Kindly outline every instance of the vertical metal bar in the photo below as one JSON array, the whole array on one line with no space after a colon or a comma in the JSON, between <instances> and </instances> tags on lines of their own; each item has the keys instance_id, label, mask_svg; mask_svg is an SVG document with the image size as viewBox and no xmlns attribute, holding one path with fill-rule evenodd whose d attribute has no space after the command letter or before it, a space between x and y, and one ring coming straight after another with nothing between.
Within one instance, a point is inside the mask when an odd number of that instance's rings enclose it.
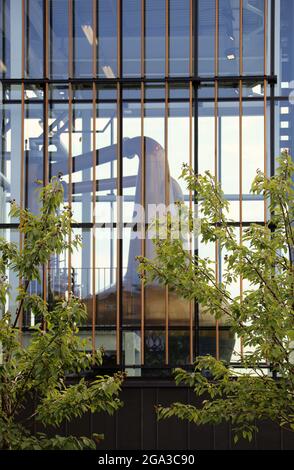
<instances>
[{"instance_id":1,"label":"vertical metal bar","mask_svg":"<svg viewBox=\"0 0 294 470\"><path fill-rule=\"evenodd\" d=\"M73 120L72 97L72 86L70 82L68 85L68 205L71 212L72 210L72 127ZM71 267L71 252L72 251L68 250L68 291L70 297L72 290ZM72 237L70 232L69 237L69 245L71 245Z\"/></svg>"},{"instance_id":2,"label":"vertical metal bar","mask_svg":"<svg viewBox=\"0 0 294 470\"><path fill-rule=\"evenodd\" d=\"M190 12L189 25L189 74L191 78L193 74L193 0L190 0L189 8Z\"/></svg>"},{"instance_id":3,"label":"vertical metal bar","mask_svg":"<svg viewBox=\"0 0 294 470\"><path fill-rule=\"evenodd\" d=\"M72 135L73 113L72 101L73 97L73 93L72 84L68 82L68 148L68 173L69 177L68 186L68 204L71 211L72 209L72 144ZM68 74L69 78L72 78L72 69L73 49L72 45L73 37L73 30L72 26L73 12L72 0L68 0L68 49L69 53L68 60ZM69 249L68 254L68 292L70 296L72 292L72 287L71 268L72 270L71 261L71 253ZM69 245L71 245L72 237L70 232L69 239Z\"/></svg>"},{"instance_id":4,"label":"vertical metal bar","mask_svg":"<svg viewBox=\"0 0 294 470\"><path fill-rule=\"evenodd\" d=\"M198 107L198 91L199 83L193 84L194 96L194 171L196 175L198 172ZM198 2L195 0L193 0L193 5L194 35L194 39L193 43L194 47L194 65L193 69L194 77L197 77L198 73ZM194 304L194 315L195 327L194 331L195 339L195 356L197 357L199 354L200 339L199 320L199 304L195 299ZM194 256L198 257L198 245L195 244L194 251ZM199 203L197 202L198 196L195 190L193 196L194 200L194 204Z\"/></svg>"},{"instance_id":5,"label":"vertical metal bar","mask_svg":"<svg viewBox=\"0 0 294 470\"><path fill-rule=\"evenodd\" d=\"M24 127L25 105L24 101L25 89L24 82L22 81L21 88L21 149L20 160L21 164L20 179L21 177L20 186L20 207L24 209L24 193L27 189L24 185L25 178L24 175L25 171L24 162ZM24 79L25 55L25 0L22 0L21 8L22 20L22 35L21 54L21 76L22 80ZM23 309L22 307L19 317L18 324L20 335L20 340L22 340L23 313ZM19 236L20 250L23 246L23 237L20 232ZM21 286L23 282L23 279L19 279L19 285Z\"/></svg>"},{"instance_id":6,"label":"vertical metal bar","mask_svg":"<svg viewBox=\"0 0 294 470\"><path fill-rule=\"evenodd\" d=\"M49 60L48 62L49 54L49 8L48 4L49 0L44 0L44 77L48 79L49 77Z\"/></svg>"},{"instance_id":7,"label":"vertical metal bar","mask_svg":"<svg viewBox=\"0 0 294 470\"><path fill-rule=\"evenodd\" d=\"M270 152L269 156L270 160L270 175L274 177L275 169L275 85L271 82L270 89ZM275 30L275 0L271 0L271 36L270 34L271 41L271 45L268 47L271 47L271 75L275 75L275 35L276 37Z\"/></svg>"},{"instance_id":8,"label":"vertical metal bar","mask_svg":"<svg viewBox=\"0 0 294 470\"><path fill-rule=\"evenodd\" d=\"M145 83L141 82L141 206L144 210L141 211L143 216L141 222L142 226L141 231L141 254L144 258L145 254L145 236L146 232L145 227L145 206L146 202L145 193L145 167L146 169L145 160L145 148L144 125L144 96L145 92L144 88L144 84ZM143 280L141 282L141 364L144 365L145 357L145 288Z\"/></svg>"},{"instance_id":9,"label":"vertical metal bar","mask_svg":"<svg viewBox=\"0 0 294 470\"><path fill-rule=\"evenodd\" d=\"M144 111L145 91L144 82L141 82L141 93L140 97L141 101L140 106L141 104L141 205L144 210L142 211L143 215L141 234L142 238L141 243L141 255L145 257L145 252L146 248L145 241L146 232L145 227L146 220L145 219L145 204L146 206L145 183L146 179L145 172L146 165L145 164L145 148L144 125ZM145 287L143 279L141 282L141 365L144 365L145 361ZM143 78L145 74L145 0L141 0L141 78Z\"/></svg>"},{"instance_id":10,"label":"vertical metal bar","mask_svg":"<svg viewBox=\"0 0 294 470\"><path fill-rule=\"evenodd\" d=\"M169 192L170 188L169 181L168 149L168 109L169 87L167 80L165 86L165 107L164 130L165 158L165 203L167 208L169 205ZM169 294L168 285L165 288L165 364L168 365L169 361ZM169 0L165 0L165 56L165 75L167 79L169 72Z\"/></svg>"},{"instance_id":11,"label":"vertical metal bar","mask_svg":"<svg viewBox=\"0 0 294 470\"><path fill-rule=\"evenodd\" d=\"M93 229L92 236L92 290L93 294L92 311L92 352L94 353L96 349L96 92L96 83L93 81L92 88L92 102L93 120L92 131L93 135L92 144L93 148L92 161L92 179L93 177L92 186L92 212ZM96 0L92 0L93 45L92 48L92 70L93 80L96 76L96 42L97 32L96 17L97 19L96 10Z\"/></svg>"},{"instance_id":12,"label":"vertical metal bar","mask_svg":"<svg viewBox=\"0 0 294 470\"><path fill-rule=\"evenodd\" d=\"M218 63L219 41L219 0L216 0L215 23L215 70L214 109L214 140L215 138L214 147L214 168L216 182L218 179L218 83L217 79L218 75ZM219 244L216 239L215 246L215 266L216 282L219 283L219 255L218 257L219 249ZM219 360L219 322L220 321L216 320L216 359Z\"/></svg>"},{"instance_id":13,"label":"vertical metal bar","mask_svg":"<svg viewBox=\"0 0 294 470\"><path fill-rule=\"evenodd\" d=\"M49 87L47 82L44 86L43 123L43 159L44 157L43 166L43 183L45 187L48 183L49 177L48 171L49 169L48 148L48 101ZM43 267L43 299L46 303L47 299L47 292L48 272L50 268L50 259ZM47 327L43 319L43 328L45 329Z\"/></svg>"},{"instance_id":14,"label":"vertical metal bar","mask_svg":"<svg viewBox=\"0 0 294 470\"><path fill-rule=\"evenodd\" d=\"M239 231L239 239L241 246L243 241L243 83L242 78L239 82L239 218L240 222ZM240 55L239 64L239 73L241 78L243 74L243 0L240 0L239 25L240 32L239 43L239 57ZM239 280L240 284L240 303L243 299L243 277L241 273ZM243 339L241 336L240 341L240 349L241 359L243 359L244 351L243 343Z\"/></svg>"},{"instance_id":15,"label":"vertical metal bar","mask_svg":"<svg viewBox=\"0 0 294 470\"><path fill-rule=\"evenodd\" d=\"M192 166L193 158L192 160L193 146L193 134L192 123L193 101L193 85L191 80L189 83L189 166L192 170ZM193 348L193 314L194 310L192 301L189 301L189 355L190 363L193 364L193 357L194 353ZM193 208L193 199L192 192L193 191L189 190L189 208L191 212ZM193 241L192 234L190 234L189 247L191 257L192 255L192 245Z\"/></svg>"},{"instance_id":16,"label":"vertical metal bar","mask_svg":"<svg viewBox=\"0 0 294 470\"><path fill-rule=\"evenodd\" d=\"M168 77L169 75L169 0L165 0L165 77Z\"/></svg>"},{"instance_id":17,"label":"vertical metal bar","mask_svg":"<svg viewBox=\"0 0 294 470\"><path fill-rule=\"evenodd\" d=\"M267 175L267 81L268 80L264 79L264 174ZM264 0L264 76L267 72L267 31L268 23L267 19L268 11L268 0ZM266 224L267 218L267 209L266 198L264 198L264 221Z\"/></svg>"},{"instance_id":18,"label":"vertical metal bar","mask_svg":"<svg viewBox=\"0 0 294 470\"><path fill-rule=\"evenodd\" d=\"M117 302L116 309L116 348L117 364L120 365L122 358L122 336L121 327L122 305L122 299L121 295L122 291L122 209L121 205L122 189L122 101L121 103L122 94L121 85L119 81L117 84L117 196L118 200L117 205L117 271L116 275L117 281L117 287L116 298ZM119 79L121 76L121 0L117 0L117 73Z\"/></svg>"},{"instance_id":19,"label":"vertical metal bar","mask_svg":"<svg viewBox=\"0 0 294 470\"><path fill-rule=\"evenodd\" d=\"M193 102L193 84L191 80L189 83L189 166L192 170L192 166L193 136L192 124ZM192 53L193 49L193 0L190 0L189 8L190 8L189 38L190 49L189 60L189 74L191 78L193 71L193 57ZM189 300L189 360L192 365L193 361L193 353L194 355L193 346L193 317L194 309L193 302ZM189 194L189 208L192 212L192 208L193 200L192 192L190 189ZM190 246L190 254L192 257L192 236L190 233L190 238L189 242Z\"/></svg>"},{"instance_id":20,"label":"vertical metal bar","mask_svg":"<svg viewBox=\"0 0 294 470\"><path fill-rule=\"evenodd\" d=\"M68 0L68 52L69 50L68 59L68 72L69 78L73 78L73 0Z\"/></svg>"},{"instance_id":21,"label":"vertical metal bar","mask_svg":"<svg viewBox=\"0 0 294 470\"><path fill-rule=\"evenodd\" d=\"M145 0L141 0L141 78L144 78L145 74Z\"/></svg>"}]
</instances>

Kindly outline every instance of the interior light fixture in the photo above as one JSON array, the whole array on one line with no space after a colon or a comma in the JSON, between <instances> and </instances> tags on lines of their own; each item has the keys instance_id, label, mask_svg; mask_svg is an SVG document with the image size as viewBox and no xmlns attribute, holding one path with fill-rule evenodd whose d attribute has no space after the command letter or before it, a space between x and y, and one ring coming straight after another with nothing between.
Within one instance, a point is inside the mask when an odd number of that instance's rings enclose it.
<instances>
[{"instance_id":1,"label":"interior light fixture","mask_svg":"<svg viewBox=\"0 0 294 470\"><path fill-rule=\"evenodd\" d=\"M112 69L109 65L105 65L101 67L103 68L102 69L107 79L108 78L115 78L115 76Z\"/></svg>"},{"instance_id":2,"label":"interior light fixture","mask_svg":"<svg viewBox=\"0 0 294 470\"><path fill-rule=\"evenodd\" d=\"M86 38L90 44L92 46L93 46L94 40L94 33L92 27L89 25L85 24L81 26L81 27ZM97 37L95 41L97 46L98 43L97 39Z\"/></svg>"}]
</instances>

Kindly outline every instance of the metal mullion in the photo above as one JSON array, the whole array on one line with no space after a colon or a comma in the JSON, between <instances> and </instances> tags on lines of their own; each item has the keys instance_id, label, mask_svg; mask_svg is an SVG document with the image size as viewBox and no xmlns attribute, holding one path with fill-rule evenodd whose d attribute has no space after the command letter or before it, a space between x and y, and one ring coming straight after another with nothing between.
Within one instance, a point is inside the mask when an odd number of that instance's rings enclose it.
<instances>
[{"instance_id":1,"label":"metal mullion","mask_svg":"<svg viewBox=\"0 0 294 470\"><path fill-rule=\"evenodd\" d=\"M145 173L146 166L145 165L145 148L144 125L144 107L145 89L144 82L141 81L140 95L141 115L141 205L143 209L142 211L143 217L141 231L141 255L145 257L146 248L145 241L146 233L145 206L146 202L145 179L146 178ZM143 279L141 281L141 365L144 365L145 361L145 285ZM141 0L141 78L145 77L145 0Z\"/></svg>"},{"instance_id":2,"label":"metal mullion","mask_svg":"<svg viewBox=\"0 0 294 470\"><path fill-rule=\"evenodd\" d=\"M264 173L267 177L267 82L268 81L264 80ZM268 7L268 0L264 0L264 74L266 73L267 65L267 27L268 21L267 23ZM264 196L264 222L266 225L267 219L267 208L266 199Z\"/></svg>"},{"instance_id":3,"label":"metal mullion","mask_svg":"<svg viewBox=\"0 0 294 470\"><path fill-rule=\"evenodd\" d=\"M92 198L92 220L93 224L92 233L92 289L93 293L92 304L92 352L95 353L96 347L96 226L95 228L96 220L96 96L97 94L95 82L93 82L92 89L92 100L93 122L92 130L93 134L92 147L93 145L92 166L93 177ZM92 74L94 79L96 75L96 48L97 26L97 11L96 7L97 5L96 0L92 0L92 11L93 33L92 63Z\"/></svg>"},{"instance_id":4,"label":"metal mullion","mask_svg":"<svg viewBox=\"0 0 294 470\"><path fill-rule=\"evenodd\" d=\"M120 365L122 360L122 332L121 328L122 324L122 309L123 305L122 300L122 199L121 201L122 195L122 85L118 80L116 84L117 96L117 258L116 281L117 292L116 293L116 347L117 365ZM121 76L121 54L122 50L121 39L121 30L122 7L121 0L117 0L117 75L119 79Z\"/></svg>"},{"instance_id":5,"label":"metal mullion","mask_svg":"<svg viewBox=\"0 0 294 470\"><path fill-rule=\"evenodd\" d=\"M118 82L117 87L117 259L116 282L117 289L116 296L116 346L117 364L120 365L122 357L122 353L121 349L122 345L121 330L122 304L122 299L121 295L122 291L122 203L121 199L122 195L122 120L122 113L121 86Z\"/></svg>"},{"instance_id":6,"label":"metal mullion","mask_svg":"<svg viewBox=\"0 0 294 470\"><path fill-rule=\"evenodd\" d=\"M143 217L141 231L141 254L144 258L146 250L145 239L146 233L145 206L146 202L145 177L146 179L145 172L146 167L145 162L145 148L144 125L144 98L145 94L144 83L141 83L141 207L143 208L142 213ZM141 281L141 364L144 365L145 359L145 285L143 279Z\"/></svg>"},{"instance_id":7,"label":"metal mullion","mask_svg":"<svg viewBox=\"0 0 294 470\"><path fill-rule=\"evenodd\" d=\"M169 0L165 0L165 77L167 78L169 75Z\"/></svg>"},{"instance_id":8,"label":"metal mullion","mask_svg":"<svg viewBox=\"0 0 294 470\"><path fill-rule=\"evenodd\" d=\"M48 63L49 57L49 23L48 25L49 19L49 9L48 4L49 0L44 0L44 76L45 78L49 78L49 61Z\"/></svg>"},{"instance_id":9,"label":"metal mullion","mask_svg":"<svg viewBox=\"0 0 294 470\"><path fill-rule=\"evenodd\" d=\"M192 127L193 99L193 85L190 81L189 90L189 166L192 170L193 160L192 156L193 150L193 131ZM189 304L189 349L190 363L193 364L193 356L194 352L193 347L193 317L194 309L193 303L190 299ZM193 197L192 192L193 191L189 190L189 209L192 214L193 204ZM192 248L193 240L191 232L189 236L190 240L189 241L190 246L189 248L191 258L192 256Z\"/></svg>"},{"instance_id":10,"label":"metal mullion","mask_svg":"<svg viewBox=\"0 0 294 470\"><path fill-rule=\"evenodd\" d=\"M192 124L193 102L193 84L191 80L189 82L189 167L192 168L193 164L192 152L193 134ZM190 0L189 8L190 8L189 36L189 45L190 49L189 60L189 72L190 78L193 74L193 0ZM194 335L193 326L194 303L191 299L189 302L189 355L190 363L193 364L193 353L194 355L193 340ZM193 202L193 197L191 189L189 192L189 208L192 212ZM190 256L192 256L192 236L190 233Z\"/></svg>"},{"instance_id":11,"label":"metal mullion","mask_svg":"<svg viewBox=\"0 0 294 470\"><path fill-rule=\"evenodd\" d=\"M71 78L73 77L73 0L68 0L68 77Z\"/></svg>"},{"instance_id":12,"label":"metal mullion","mask_svg":"<svg viewBox=\"0 0 294 470\"><path fill-rule=\"evenodd\" d=\"M72 83L68 81L68 111L69 115L68 126L69 145L68 158L68 172L69 176L68 191L68 203L70 211L72 211L72 135L73 115L73 111L72 102L73 98ZM68 59L68 77L71 78L73 73L73 0L68 0L68 52L69 50ZM69 248L68 255L68 297L72 296L72 284L71 271L72 265L71 255L71 251ZM69 238L69 244L71 247L72 235L70 231Z\"/></svg>"},{"instance_id":13,"label":"metal mullion","mask_svg":"<svg viewBox=\"0 0 294 470\"><path fill-rule=\"evenodd\" d=\"M215 177L216 183L218 180L218 81L215 81L214 95L214 167ZM216 0L215 7L216 8L215 13L215 62L214 66L215 76L216 78L218 75L218 64L219 42L219 0ZM215 245L215 273L216 283L220 282L219 281L219 244L217 239ZM220 321L216 320L215 328L216 336L216 359L219 360L219 322Z\"/></svg>"},{"instance_id":14,"label":"metal mullion","mask_svg":"<svg viewBox=\"0 0 294 470\"><path fill-rule=\"evenodd\" d=\"M48 135L49 97L49 85L47 81L44 85L43 120L44 137L43 147L44 151L43 153L44 157L43 176L45 186L49 183L49 170L48 141ZM44 77L48 79L48 0L43 0L43 12L44 16L43 27L43 37L44 43L43 47L44 61ZM50 259L47 264L43 268L43 300L47 303L47 283L49 279ZM43 328L47 327L46 326L43 320Z\"/></svg>"},{"instance_id":15,"label":"metal mullion","mask_svg":"<svg viewBox=\"0 0 294 470\"><path fill-rule=\"evenodd\" d=\"M43 127L44 131L43 136L43 159L44 157L43 166L43 183L45 187L48 183L49 177L48 172L49 168L48 149L48 101L49 87L47 82L44 87L43 120ZM48 272L50 268L50 259L43 267L43 298L44 302L47 302L47 292ZM46 326L44 319L42 321L44 330Z\"/></svg>"},{"instance_id":16,"label":"metal mullion","mask_svg":"<svg viewBox=\"0 0 294 470\"><path fill-rule=\"evenodd\" d=\"M241 246L243 242L243 81L244 80L240 79L239 84L239 219L240 223L239 228L239 242ZM239 50L240 60L239 65L240 69L239 71L241 78L243 74L243 0L240 0L240 10L239 17L240 29ZM241 303L243 299L243 278L242 273L239 278L240 298ZM240 341L240 349L241 359L243 359L244 352L243 339L241 336Z\"/></svg>"},{"instance_id":17,"label":"metal mullion","mask_svg":"<svg viewBox=\"0 0 294 470\"><path fill-rule=\"evenodd\" d=\"M72 210L72 123L73 119L72 98L72 86L69 82L68 87L68 180L69 178L68 185L68 205L71 212ZM69 248L68 253L68 291L70 297L72 290L71 267L71 251ZM70 231L69 238L69 244L71 247L72 236Z\"/></svg>"},{"instance_id":18,"label":"metal mullion","mask_svg":"<svg viewBox=\"0 0 294 470\"><path fill-rule=\"evenodd\" d=\"M190 12L189 27L189 76L192 77L193 73L193 13L194 15L193 8L193 0L190 0L189 8ZM190 81L189 84L191 83Z\"/></svg>"},{"instance_id":19,"label":"metal mullion","mask_svg":"<svg viewBox=\"0 0 294 470\"><path fill-rule=\"evenodd\" d=\"M22 25L21 64L21 76L22 80L21 87L21 151L20 160L21 166L20 179L21 177L20 186L20 206L23 210L25 207L24 196L24 192L26 189L24 186L24 127L25 105L24 94L25 96L25 86L23 81L24 77L25 57L25 0L22 0L21 12L22 16ZM22 307L19 317L18 324L21 342L22 340L23 314L23 308ZM23 247L23 234L19 233L20 251ZM21 287L24 279L19 279L19 286Z\"/></svg>"},{"instance_id":20,"label":"metal mullion","mask_svg":"<svg viewBox=\"0 0 294 470\"><path fill-rule=\"evenodd\" d=\"M164 125L164 135L165 157L165 203L167 208L169 205L169 176L168 153L168 106L169 90L169 86L168 82L165 82L165 102ZM168 365L169 359L169 290L167 285L165 288L165 364ZM167 78L169 74L169 0L165 0L165 66L165 77Z\"/></svg>"},{"instance_id":21,"label":"metal mullion","mask_svg":"<svg viewBox=\"0 0 294 470\"><path fill-rule=\"evenodd\" d=\"M145 77L145 0L141 0L141 78ZM142 86L142 81L141 84Z\"/></svg>"}]
</instances>

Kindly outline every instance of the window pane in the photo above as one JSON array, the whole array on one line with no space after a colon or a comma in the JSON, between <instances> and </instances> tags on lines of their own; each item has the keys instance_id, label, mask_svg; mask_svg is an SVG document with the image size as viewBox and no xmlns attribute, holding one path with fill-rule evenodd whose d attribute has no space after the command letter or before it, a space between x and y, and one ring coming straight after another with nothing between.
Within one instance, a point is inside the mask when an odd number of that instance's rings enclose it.
<instances>
[{"instance_id":1,"label":"window pane","mask_svg":"<svg viewBox=\"0 0 294 470\"><path fill-rule=\"evenodd\" d=\"M0 223L18 222L16 220L9 217L10 206L10 202L13 198L20 205L21 166L21 158L23 145L21 139L21 104L18 102L11 102L2 105L0 108L0 173L1 177L0 184Z\"/></svg>"},{"instance_id":2,"label":"window pane","mask_svg":"<svg viewBox=\"0 0 294 470\"><path fill-rule=\"evenodd\" d=\"M140 76L141 72L141 0L124 0L122 3L122 59L123 76L127 77Z\"/></svg>"},{"instance_id":3,"label":"window pane","mask_svg":"<svg viewBox=\"0 0 294 470\"><path fill-rule=\"evenodd\" d=\"M214 75L215 63L215 4L215 0L200 0L196 3L198 3L198 67L199 75L205 76L209 76Z\"/></svg>"},{"instance_id":4,"label":"window pane","mask_svg":"<svg viewBox=\"0 0 294 470\"><path fill-rule=\"evenodd\" d=\"M243 73L249 75L263 75L264 73L264 0L252 0L249 2L244 2L243 5Z\"/></svg>"},{"instance_id":5,"label":"window pane","mask_svg":"<svg viewBox=\"0 0 294 470\"><path fill-rule=\"evenodd\" d=\"M158 0L155 2L152 0L146 0L145 3L145 72L148 77L165 76L165 27L166 29L165 20L165 0Z\"/></svg>"},{"instance_id":6,"label":"window pane","mask_svg":"<svg viewBox=\"0 0 294 470\"><path fill-rule=\"evenodd\" d=\"M98 17L97 22L97 34L98 38L97 53L98 66L97 73L98 77L113 78L117 76L117 0L105 0L97 3L98 7L97 12Z\"/></svg>"},{"instance_id":7,"label":"window pane","mask_svg":"<svg viewBox=\"0 0 294 470\"><path fill-rule=\"evenodd\" d=\"M218 61L219 73L222 75L239 75L239 47L240 25L240 0L234 0L229 1L225 0L219 0L219 63Z\"/></svg>"},{"instance_id":8,"label":"window pane","mask_svg":"<svg viewBox=\"0 0 294 470\"><path fill-rule=\"evenodd\" d=\"M93 34L92 17L92 0L76 0L72 3L74 7L73 12L73 61L74 75L77 77L85 77L92 76L93 70L92 62L93 54L93 44L96 43L96 39Z\"/></svg>"},{"instance_id":9,"label":"window pane","mask_svg":"<svg viewBox=\"0 0 294 470\"><path fill-rule=\"evenodd\" d=\"M0 45L0 77L18 78L22 78L22 43L21 45L22 37L22 0L2 0L0 3L0 28L1 32Z\"/></svg>"},{"instance_id":10,"label":"window pane","mask_svg":"<svg viewBox=\"0 0 294 470\"><path fill-rule=\"evenodd\" d=\"M294 33L293 29L294 13L294 4L293 0L276 0L275 5L276 12L275 33L275 45L276 61L275 66L278 77L277 92L278 95L288 96L293 91L294 85L294 64L293 49Z\"/></svg>"},{"instance_id":11,"label":"window pane","mask_svg":"<svg viewBox=\"0 0 294 470\"><path fill-rule=\"evenodd\" d=\"M43 181L43 159L44 137L43 106L42 104L27 101L25 104L24 138L25 172L25 206L33 212L38 213L40 204L38 194L36 190L39 186L36 181Z\"/></svg>"},{"instance_id":12,"label":"window pane","mask_svg":"<svg viewBox=\"0 0 294 470\"><path fill-rule=\"evenodd\" d=\"M92 223L92 214L93 172L92 168L93 156L93 104L87 100L81 99L77 99L73 104L73 115L72 150L73 164L72 181L73 185L72 190L72 205L74 218L77 222ZM88 93L92 94L92 88L86 89L76 89L77 96L83 96L84 91L87 98Z\"/></svg>"},{"instance_id":13,"label":"window pane","mask_svg":"<svg viewBox=\"0 0 294 470\"><path fill-rule=\"evenodd\" d=\"M25 62L25 76L29 78L38 78L43 76L43 66L44 62L43 57L43 21L39 21L43 16L43 0L26 0L26 15L25 19L26 25Z\"/></svg>"},{"instance_id":14,"label":"window pane","mask_svg":"<svg viewBox=\"0 0 294 470\"><path fill-rule=\"evenodd\" d=\"M68 36L69 33L68 28L68 0L50 0L50 34L49 49L50 75L54 78L64 78L68 76L68 57L69 53Z\"/></svg>"},{"instance_id":15,"label":"window pane","mask_svg":"<svg viewBox=\"0 0 294 470\"><path fill-rule=\"evenodd\" d=\"M190 63L189 59L190 55L190 0L183 0L180 2L176 0L170 0L169 5L169 74L175 76L185 76L189 75L189 70Z\"/></svg>"}]
</instances>

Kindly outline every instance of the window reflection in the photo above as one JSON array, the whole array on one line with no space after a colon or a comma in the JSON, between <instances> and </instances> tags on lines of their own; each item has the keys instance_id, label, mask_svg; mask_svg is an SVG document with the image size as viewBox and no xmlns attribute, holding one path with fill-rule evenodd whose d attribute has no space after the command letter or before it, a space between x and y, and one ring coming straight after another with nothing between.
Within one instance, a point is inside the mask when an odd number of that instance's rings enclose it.
<instances>
[{"instance_id":1,"label":"window reflection","mask_svg":"<svg viewBox=\"0 0 294 470\"><path fill-rule=\"evenodd\" d=\"M190 60L189 62L190 54L190 42L189 38L190 28L190 15L193 15L190 11L190 0L184 0L180 1L174 0L170 0L169 3L169 74L173 76L184 76L189 74Z\"/></svg>"},{"instance_id":2,"label":"window reflection","mask_svg":"<svg viewBox=\"0 0 294 470\"><path fill-rule=\"evenodd\" d=\"M239 49L240 27L239 21L240 15L240 0L219 0L219 59L218 66L220 75L239 75L239 60L240 54Z\"/></svg>"},{"instance_id":3,"label":"window reflection","mask_svg":"<svg viewBox=\"0 0 294 470\"><path fill-rule=\"evenodd\" d=\"M165 0L158 0L155 2L152 0L145 0L145 70L146 76L152 77L165 76L165 27L166 29L165 20Z\"/></svg>"},{"instance_id":4,"label":"window reflection","mask_svg":"<svg viewBox=\"0 0 294 470\"><path fill-rule=\"evenodd\" d=\"M92 16L92 0L75 0L73 3L73 60L74 75L77 77L85 77L92 76L93 70L92 61L94 44L98 43L97 39L94 36Z\"/></svg>"},{"instance_id":5,"label":"window reflection","mask_svg":"<svg viewBox=\"0 0 294 470\"><path fill-rule=\"evenodd\" d=\"M26 47L25 54L26 62L25 69L26 77L31 78L38 78L43 76L43 22L39 20L43 15L43 7L44 3L43 0L26 0L25 5L26 16L25 20L26 24L25 26L26 36Z\"/></svg>"},{"instance_id":6,"label":"window reflection","mask_svg":"<svg viewBox=\"0 0 294 470\"><path fill-rule=\"evenodd\" d=\"M49 33L50 37L49 46L49 55L50 75L54 78L64 78L68 76L68 64L69 50L68 37L69 33L68 26L69 21L68 18L68 0L50 0L50 26Z\"/></svg>"},{"instance_id":7,"label":"window reflection","mask_svg":"<svg viewBox=\"0 0 294 470\"><path fill-rule=\"evenodd\" d=\"M0 29L1 33L0 42L0 77L21 78L22 76L22 0L2 0L0 3Z\"/></svg>"},{"instance_id":8,"label":"window reflection","mask_svg":"<svg viewBox=\"0 0 294 470\"><path fill-rule=\"evenodd\" d=\"M97 73L98 77L109 78L114 78L118 75L117 66L117 0L106 0L97 2L98 7L97 10L97 34L98 38L97 51L97 58L98 62L97 67Z\"/></svg>"},{"instance_id":9,"label":"window reflection","mask_svg":"<svg viewBox=\"0 0 294 470\"><path fill-rule=\"evenodd\" d=\"M251 75L258 74L262 75L265 73L264 68L264 24L265 26L264 10L265 0L245 0L243 3L243 70L244 74Z\"/></svg>"},{"instance_id":10,"label":"window reflection","mask_svg":"<svg viewBox=\"0 0 294 470\"><path fill-rule=\"evenodd\" d=\"M141 76L141 0L124 0L122 3L122 62L123 76L128 77Z\"/></svg>"},{"instance_id":11,"label":"window reflection","mask_svg":"<svg viewBox=\"0 0 294 470\"><path fill-rule=\"evenodd\" d=\"M26 191L25 198L25 206L33 212L38 212L40 203L38 193L36 190L39 186L38 181L42 184L43 180L44 162L44 132L43 109L43 104L26 101L25 106L24 133L25 184Z\"/></svg>"},{"instance_id":12,"label":"window reflection","mask_svg":"<svg viewBox=\"0 0 294 470\"><path fill-rule=\"evenodd\" d=\"M209 76L214 75L215 63L215 13L216 9L215 4L215 0L200 0L196 3L198 4L198 67L199 75L205 76Z\"/></svg>"},{"instance_id":13,"label":"window reflection","mask_svg":"<svg viewBox=\"0 0 294 470\"><path fill-rule=\"evenodd\" d=\"M20 159L22 146L21 137L21 128L22 124L21 119L21 107L20 103L11 103L9 104L5 104L0 107L0 192L0 223L18 222L14 219L10 219L9 215L10 207L10 202L13 198L19 205L20 201L21 164Z\"/></svg>"}]
</instances>

